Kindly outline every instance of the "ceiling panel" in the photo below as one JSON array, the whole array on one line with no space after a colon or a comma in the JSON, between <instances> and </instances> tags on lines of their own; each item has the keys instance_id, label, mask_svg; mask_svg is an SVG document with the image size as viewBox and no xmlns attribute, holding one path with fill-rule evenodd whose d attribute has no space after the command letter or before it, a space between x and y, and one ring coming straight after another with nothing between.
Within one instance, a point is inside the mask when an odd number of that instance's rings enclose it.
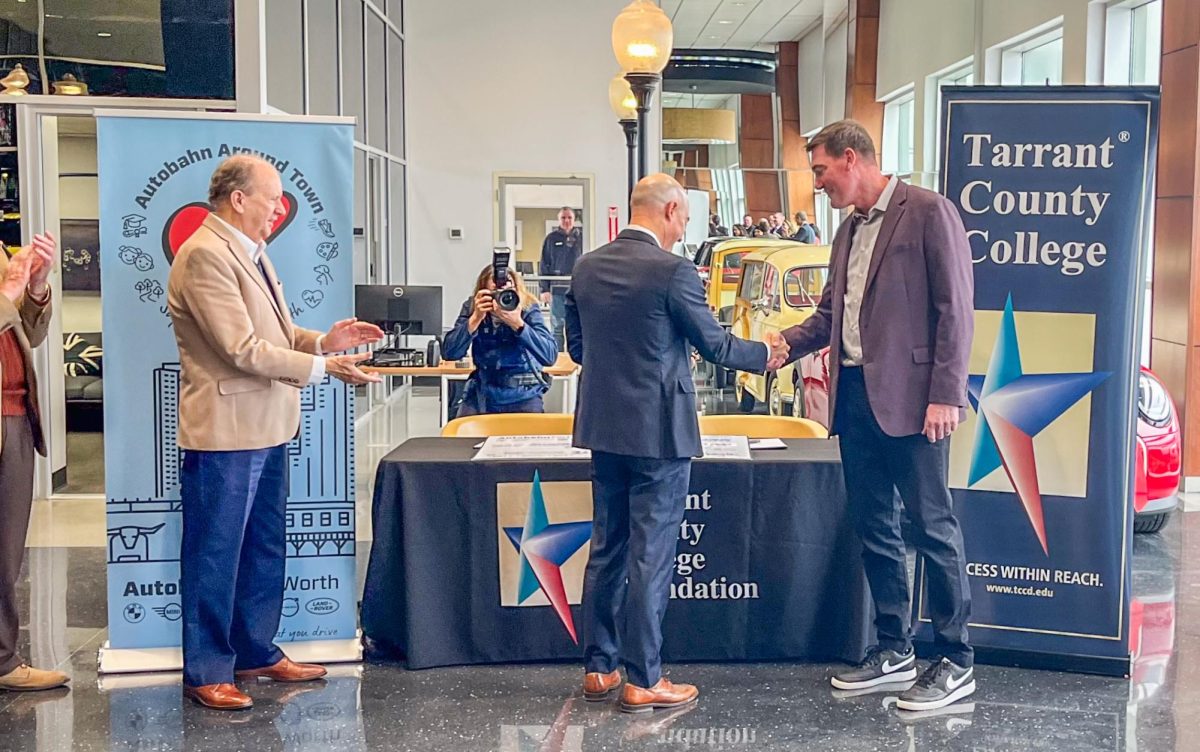
<instances>
[{"instance_id":1,"label":"ceiling panel","mask_svg":"<svg viewBox=\"0 0 1200 752\"><path fill-rule=\"evenodd\" d=\"M821 20L826 0L662 0L661 4L672 18L675 29L675 47L690 47L759 49L783 41L793 41Z\"/></svg>"}]
</instances>

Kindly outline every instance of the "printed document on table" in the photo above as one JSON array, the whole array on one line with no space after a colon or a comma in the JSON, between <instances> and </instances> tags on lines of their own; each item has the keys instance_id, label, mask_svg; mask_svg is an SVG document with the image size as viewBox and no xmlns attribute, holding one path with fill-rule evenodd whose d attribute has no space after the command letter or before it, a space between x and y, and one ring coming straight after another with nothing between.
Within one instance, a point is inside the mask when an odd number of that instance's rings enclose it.
<instances>
[{"instance_id":1,"label":"printed document on table","mask_svg":"<svg viewBox=\"0 0 1200 752\"><path fill-rule=\"evenodd\" d=\"M742 460L749 461L751 457L748 439L744 436L702 436L703 459Z\"/></svg>"},{"instance_id":2,"label":"printed document on table","mask_svg":"<svg viewBox=\"0 0 1200 752\"><path fill-rule=\"evenodd\" d=\"M571 447L572 436L568 435L542 435L540 436L497 436L487 438L473 459L477 461L566 459L571 460L587 460L591 456L589 450Z\"/></svg>"}]
</instances>

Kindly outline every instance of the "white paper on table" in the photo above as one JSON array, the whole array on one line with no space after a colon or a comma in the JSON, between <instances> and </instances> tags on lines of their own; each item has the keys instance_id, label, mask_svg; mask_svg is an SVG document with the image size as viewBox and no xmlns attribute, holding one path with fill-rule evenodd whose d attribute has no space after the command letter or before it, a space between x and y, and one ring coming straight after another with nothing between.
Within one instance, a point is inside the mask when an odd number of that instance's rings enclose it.
<instances>
[{"instance_id":1,"label":"white paper on table","mask_svg":"<svg viewBox=\"0 0 1200 752\"><path fill-rule=\"evenodd\" d=\"M743 460L748 462L751 458L749 443L746 436L713 436L707 435L702 437L703 459Z\"/></svg>"},{"instance_id":2,"label":"white paper on table","mask_svg":"<svg viewBox=\"0 0 1200 752\"><path fill-rule=\"evenodd\" d=\"M765 438L763 439L757 439L749 441L749 448L752 450L763 450L786 449L788 445L778 438Z\"/></svg>"},{"instance_id":3,"label":"white paper on table","mask_svg":"<svg viewBox=\"0 0 1200 752\"><path fill-rule=\"evenodd\" d=\"M505 460L555 459L584 460L589 459L591 455L589 450L571 447L572 435L542 435L540 436L502 436L488 437L483 443L482 447L472 459L476 461Z\"/></svg>"}]
</instances>

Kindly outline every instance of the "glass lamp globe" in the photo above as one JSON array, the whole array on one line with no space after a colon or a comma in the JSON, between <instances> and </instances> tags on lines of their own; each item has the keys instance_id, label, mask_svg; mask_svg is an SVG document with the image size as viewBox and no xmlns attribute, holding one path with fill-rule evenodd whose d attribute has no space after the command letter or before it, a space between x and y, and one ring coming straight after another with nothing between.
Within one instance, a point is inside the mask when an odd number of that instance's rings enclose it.
<instances>
[{"instance_id":1,"label":"glass lamp globe","mask_svg":"<svg viewBox=\"0 0 1200 752\"><path fill-rule=\"evenodd\" d=\"M609 93L610 105L618 120L632 120L637 118L637 102L629 83L622 73L618 73L611 81L609 87Z\"/></svg>"},{"instance_id":2,"label":"glass lamp globe","mask_svg":"<svg viewBox=\"0 0 1200 752\"><path fill-rule=\"evenodd\" d=\"M634 0L619 13L613 23L612 38L614 53L624 73L660 74L668 63L673 43L673 32L670 20L660 7L649 0Z\"/></svg>"}]
</instances>

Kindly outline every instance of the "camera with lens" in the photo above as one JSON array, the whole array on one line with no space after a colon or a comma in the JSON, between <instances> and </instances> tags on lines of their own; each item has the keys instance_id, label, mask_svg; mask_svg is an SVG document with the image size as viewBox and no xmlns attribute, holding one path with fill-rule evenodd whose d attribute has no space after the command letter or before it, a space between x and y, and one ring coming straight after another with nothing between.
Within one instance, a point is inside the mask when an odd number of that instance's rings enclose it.
<instances>
[{"instance_id":1,"label":"camera with lens","mask_svg":"<svg viewBox=\"0 0 1200 752\"><path fill-rule=\"evenodd\" d=\"M508 269L512 251L506 247L498 247L493 249L492 269L494 282L497 289L489 293L501 311L513 311L520 307L521 299L518 291L510 287L506 287L509 282Z\"/></svg>"}]
</instances>

